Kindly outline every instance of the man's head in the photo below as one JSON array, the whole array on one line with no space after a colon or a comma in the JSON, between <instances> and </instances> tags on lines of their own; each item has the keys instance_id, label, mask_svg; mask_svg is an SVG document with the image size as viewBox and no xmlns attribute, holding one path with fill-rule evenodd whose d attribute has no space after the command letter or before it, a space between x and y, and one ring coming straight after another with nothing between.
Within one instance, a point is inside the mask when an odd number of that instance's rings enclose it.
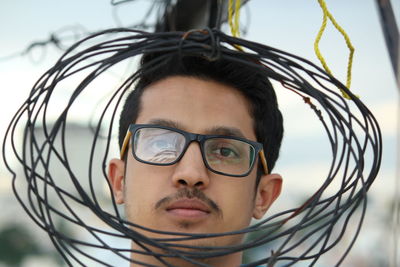
<instances>
[{"instance_id":1,"label":"man's head","mask_svg":"<svg viewBox=\"0 0 400 267\"><path fill-rule=\"evenodd\" d=\"M282 116L279 110L275 93L273 88L265 73L261 69L249 66L243 63L230 60L223 59L216 61L210 61L205 58L197 56L187 56L182 58L176 54L150 54L142 58L142 75L140 76L134 91L129 94L127 98L120 117L119 126L119 146L121 147L126 133L130 124L135 123L141 107L140 100L145 88L151 84L169 77L176 76L192 77L197 79L213 81L232 87L239 91L246 98L249 103L248 108L253 120L253 126L258 142L263 144L269 170L272 170L278 157L283 135L283 127ZM250 58L246 58L242 56L237 60L250 61Z\"/></svg>"},{"instance_id":2,"label":"man's head","mask_svg":"<svg viewBox=\"0 0 400 267\"><path fill-rule=\"evenodd\" d=\"M261 69L230 60L211 61L201 57L160 54L154 54L144 57L142 64L143 70L135 89L127 98L120 116L119 143L122 148L124 138L130 124L152 124L187 132L205 135L219 135L243 138L252 142L258 142L262 144L269 170L272 170L278 156L283 132L282 118L278 108L274 90ZM197 142L191 142L180 160L172 165L160 166L143 163L133 157L132 144L128 146L124 159L115 159L110 162L109 177L117 203L125 203L126 218L137 224L162 231L201 233L215 233L236 231L248 226L252 217L260 219L280 193L281 179L278 174L264 173L258 155L254 158L256 165L245 177L233 177L217 173L210 170L204 160L204 148ZM242 236L229 236L223 238L198 240L196 244L202 246L235 244L241 242ZM238 60L250 60L242 56Z\"/></svg>"}]
</instances>

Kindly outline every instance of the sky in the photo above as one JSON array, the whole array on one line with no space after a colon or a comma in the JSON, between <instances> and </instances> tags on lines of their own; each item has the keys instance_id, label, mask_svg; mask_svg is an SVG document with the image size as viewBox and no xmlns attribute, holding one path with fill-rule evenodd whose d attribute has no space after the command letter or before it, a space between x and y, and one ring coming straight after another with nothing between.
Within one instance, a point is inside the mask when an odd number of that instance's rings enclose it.
<instances>
[{"instance_id":1,"label":"sky","mask_svg":"<svg viewBox=\"0 0 400 267\"><path fill-rule=\"evenodd\" d=\"M62 53L53 46L35 49L30 55L10 57L24 50L32 42L48 40L52 32L70 33L71 28L80 34L85 31L92 32L107 28L134 24L141 20L148 0L138 0L116 8L112 8L109 0L64 1L43 0L39 1L16 0L0 2L0 92L0 138L4 135L6 127L18 107L27 96L33 84L55 61ZM374 0L326 0L328 8L338 22L347 32L356 50L354 59L351 91L356 93L375 115L381 127L384 144L382 167L377 179L370 192L371 209L386 207L394 195L396 185L396 166L400 165L399 158L399 90L396 85L383 37ZM244 37L306 58L320 66L313 50L313 43L322 21L322 12L316 0L283 0L279 1L263 0L251 0L241 14L241 26L248 26L248 31ZM278 96L285 119L286 132L280 159L275 170L284 174L285 182L284 192L292 192L294 185L304 192L314 187L312 181L325 171L327 165L326 144L320 125L313 120L309 110L298 98L287 97L285 93L278 92ZM342 37L329 23L320 44L320 48L335 76L344 83L346 76L346 68L348 52ZM10 193L10 178L2 163L0 163L0 194ZM366 229L371 229L377 225L371 211L366 218ZM400 0L391 0L398 20L400 17ZM385 249L387 256L391 255L392 248L388 245ZM285 206L284 200L278 200L277 206ZM367 247L361 237L360 249Z\"/></svg>"}]
</instances>

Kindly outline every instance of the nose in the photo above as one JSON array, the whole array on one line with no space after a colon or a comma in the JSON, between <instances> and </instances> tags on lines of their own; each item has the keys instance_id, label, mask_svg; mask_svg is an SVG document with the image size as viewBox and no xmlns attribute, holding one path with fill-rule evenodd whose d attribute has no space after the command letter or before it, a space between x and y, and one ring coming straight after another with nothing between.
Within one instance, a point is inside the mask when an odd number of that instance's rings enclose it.
<instances>
[{"instance_id":1,"label":"nose","mask_svg":"<svg viewBox=\"0 0 400 267\"><path fill-rule=\"evenodd\" d=\"M196 187L199 189L204 189L208 187L210 181L209 177L209 173L203 161L202 157L199 143L195 142L192 142L187 149L185 153L181 159L176 165L174 172L172 176L172 182L176 188L191 187Z\"/></svg>"}]
</instances>

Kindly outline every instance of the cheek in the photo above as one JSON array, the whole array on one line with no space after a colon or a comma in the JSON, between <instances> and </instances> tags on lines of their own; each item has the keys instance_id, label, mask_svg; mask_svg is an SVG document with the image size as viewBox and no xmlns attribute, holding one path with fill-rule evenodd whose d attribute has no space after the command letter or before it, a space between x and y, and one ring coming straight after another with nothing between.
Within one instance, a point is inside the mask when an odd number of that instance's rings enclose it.
<instances>
[{"instance_id":1,"label":"cheek","mask_svg":"<svg viewBox=\"0 0 400 267\"><path fill-rule=\"evenodd\" d=\"M127 190L134 192L139 195L150 195L145 193L155 191L161 187L165 186L165 182L168 181L169 168L164 166L163 167L146 164L138 162L131 157L128 159L128 163L126 171L126 182Z\"/></svg>"},{"instance_id":2,"label":"cheek","mask_svg":"<svg viewBox=\"0 0 400 267\"><path fill-rule=\"evenodd\" d=\"M253 214L254 202L254 197L255 191L253 182L245 181L229 181L236 184L226 185L225 188L222 192L220 201L221 203L221 207L224 211L224 219L227 223L231 224L233 228L237 229L247 227L251 219Z\"/></svg>"},{"instance_id":3,"label":"cheek","mask_svg":"<svg viewBox=\"0 0 400 267\"><path fill-rule=\"evenodd\" d=\"M153 166L139 163L137 162L128 162L128 166L126 170L124 195L125 205L125 212L128 219L140 224L148 220L154 210L155 204L164 196L166 187L165 168L163 174Z\"/></svg>"}]
</instances>

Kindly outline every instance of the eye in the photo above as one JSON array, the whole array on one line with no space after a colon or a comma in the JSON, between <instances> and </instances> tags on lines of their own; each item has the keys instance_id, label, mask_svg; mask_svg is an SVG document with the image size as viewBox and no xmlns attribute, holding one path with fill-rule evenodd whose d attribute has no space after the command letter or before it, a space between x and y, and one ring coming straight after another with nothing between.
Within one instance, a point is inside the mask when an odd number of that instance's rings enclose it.
<instances>
[{"instance_id":1,"label":"eye","mask_svg":"<svg viewBox=\"0 0 400 267\"><path fill-rule=\"evenodd\" d=\"M226 159L239 158L240 156L236 149L232 145L225 143L217 143L219 144L214 144L214 146L209 147L208 151L208 155L217 158L222 159Z\"/></svg>"},{"instance_id":2,"label":"eye","mask_svg":"<svg viewBox=\"0 0 400 267\"><path fill-rule=\"evenodd\" d=\"M213 153L221 155L223 157L232 157L237 156L237 153L233 150L227 147L222 147L215 149L213 152Z\"/></svg>"}]
</instances>

